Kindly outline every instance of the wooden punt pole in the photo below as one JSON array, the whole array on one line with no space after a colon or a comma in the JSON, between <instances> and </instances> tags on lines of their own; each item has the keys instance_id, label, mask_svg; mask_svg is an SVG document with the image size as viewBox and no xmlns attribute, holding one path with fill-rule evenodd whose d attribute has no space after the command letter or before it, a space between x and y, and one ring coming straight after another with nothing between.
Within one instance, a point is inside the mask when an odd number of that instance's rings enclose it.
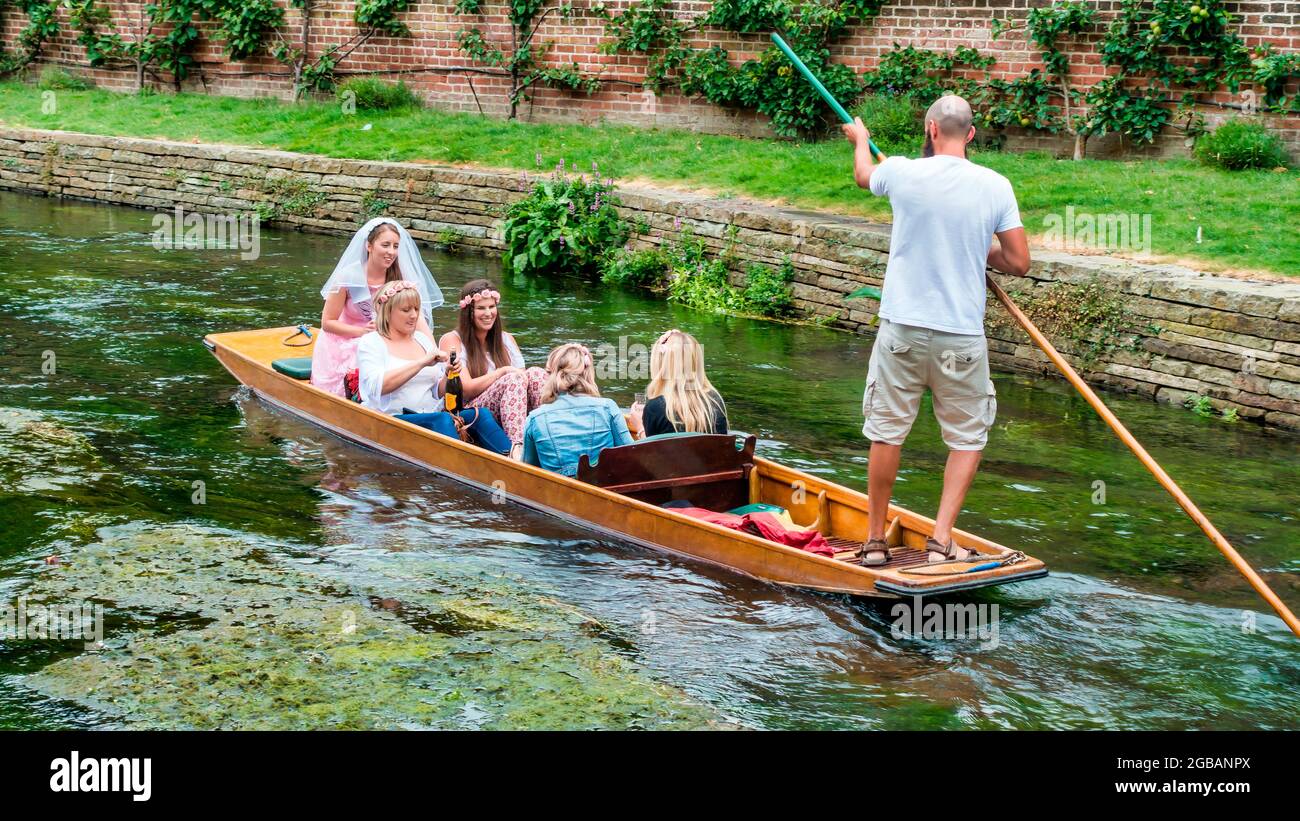
<instances>
[{"instance_id":1,"label":"wooden punt pole","mask_svg":"<svg viewBox=\"0 0 1300 821\"><path fill-rule=\"evenodd\" d=\"M1237 551L1187 495L1136 439L1030 320L1018 307L990 274L986 274L987 285L1006 309L1094 409L1213 543L1276 612L1296 635L1300 638L1300 621L1254 569Z\"/></svg>"}]
</instances>

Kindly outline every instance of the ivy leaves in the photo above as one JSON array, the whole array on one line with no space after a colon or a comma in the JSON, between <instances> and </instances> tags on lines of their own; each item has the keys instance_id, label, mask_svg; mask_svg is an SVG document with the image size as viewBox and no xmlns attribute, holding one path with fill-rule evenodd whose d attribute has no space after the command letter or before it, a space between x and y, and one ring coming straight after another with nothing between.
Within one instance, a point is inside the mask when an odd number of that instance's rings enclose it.
<instances>
[{"instance_id":1,"label":"ivy leaves","mask_svg":"<svg viewBox=\"0 0 1300 821\"><path fill-rule=\"evenodd\" d=\"M373 29L393 37L411 37L411 32L408 26L395 15L407 10L411 0L356 0L354 18L359 27Z\"/></svg>"},{"instance_id":2,"label":"ivy leaves","mask_svg":"<svg viewBox=\"0 0 1300 821\"><path fill-rule=\"evenodd\" d=\"M850 104L862 94L862 86L850 68L830 61L829 42L856 24L878 13L885 0L842 0L838 3L785 0L716 0L708 12L691 25L674 19L669 10L670 0L642 0L616 16L599 6L593 11L605 21L606 33L613 39L600 47L604 53L648 54L645 87L657 93L675 87L686 96L699 96L720 106L740 106L756 110L770 118L774 131L784 136L806 136L825 127L826 106L814 89L798 76L778 49L770 47L758 58L733 66L725 49L715 45L700 50L684 46L684 35L698 26L712 26L742 33L783 30L792 47L837 99Z\"/></svg>"},{"instance_id":3,"label":"ivy leaves","mask_svg":"<svg viewBox=\"0 0 1300 821\"><path fill-rule=\"evenodd\" d=\"M1096 18L1096 10L1087 3L1067 0L1045 7L1030 9L1026 18L1026 26L1034 43L1041 49L1044 65L1049 73L1062 79L1068 72L1068 57L1058 49L1057 40L1064 35L1078 35L1092 26Z\"/></svg>"},{"instance_id":4,"label":"ivy leaves","mask_svg":"<svg viewBox=\"0 0 1300 821\"><path fill-rule=\"evenodd\" d=\"M227 52L231 60L242 60L252 56L262 50L270 34L282 25L285 11L272 0L244 0L240 2L228 4L221 8L218 14Z\"/></svg>"},{"instance_id":5,"label":"ivy leaves","mask_svg":"<svg viewBox=\"0 0 1300 821\"><path fill-rule=\"evenodd\" d=\"M1089 106L1089 113L1079 127L1079 133L1098 136L1111 132L1121 133L1139 142L1151 143L1172 117L1170 111L1161 104L1163 96L1150 87L1138 92L1131 93L1125 90L1122 76L1108 78L1094 85L1085 98Z\"/></svg>"}]
</instances>

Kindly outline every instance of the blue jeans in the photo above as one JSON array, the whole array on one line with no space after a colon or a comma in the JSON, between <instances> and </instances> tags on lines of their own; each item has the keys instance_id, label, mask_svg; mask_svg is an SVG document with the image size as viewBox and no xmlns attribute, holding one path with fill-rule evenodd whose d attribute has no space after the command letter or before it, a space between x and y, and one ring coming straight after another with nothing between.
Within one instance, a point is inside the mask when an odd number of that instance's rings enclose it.
<instances>
[{"instance_id":1,"label":"blue jeans","mask_svg":"<svg viewBox=\"0 0 1300 821\"><path fill-rule=\"evenodd\" d=\"M469 409L460 411L461 417L467 424L473 422L470 428L471 438L481 447L502 454L508 453L511 449L511 442L491 412L486 409ZM435 432L454 438L459 438L454 421L450 413L443 411L428 413L396 414L398 418Z\"/></svg>"}]
</instances>

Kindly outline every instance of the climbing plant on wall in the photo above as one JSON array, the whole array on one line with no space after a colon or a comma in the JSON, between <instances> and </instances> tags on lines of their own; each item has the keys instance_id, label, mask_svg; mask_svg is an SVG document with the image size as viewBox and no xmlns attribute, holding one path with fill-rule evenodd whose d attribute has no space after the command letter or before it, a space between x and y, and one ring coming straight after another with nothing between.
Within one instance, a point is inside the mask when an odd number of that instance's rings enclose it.
<instances>
[{"instance_id":1,"label":"climbing plant on wall","mask_svg":"<svg viewBox=\"0 0 1300 821\"><path fill-rule=\"evenodd\" d=\"M1297 110L1300 102L1285 95L1287 84L1300 74L1300 55L1244 47L1223 0L1123 0L1113 20L1102 29L1093 3L1062 0L1028 10L1020 21L993 20L992 36L1021 26L1042 57L1043 68L1014 79L991 78L993 58L968 47L946 52L896 45L862 76L832 59L832 51L853 28L866 25L878 15L887 0L715 0L703 14L679 20L671 0L636 0L616 14L599 0L583 11L564 0L494 0L510 27L508 41L485 26L490 0L454 0L455 11L471 20L456 34L460 50L473 64L458 69L507 78L512 118L538 84L592 94L601 87L601 76L585 74L576 63L556 64L545 59L553 44L538 39L543 23L595 17L607 33L599 52L645 57L644 87L659 95L670 91L764 114L782 136L810 136L824 131L829 110L776 49L759 40L759 56L737 63L721 45L698 46L694 35L709 29L755 36L778 30L837 98L850 105L864 92L910 96L923 103L948 90L970 98L979 123L994 128L1010 125L1075 134L1077 158L1089 136L1117 132L1138 142L1148 142L1172 123L1194 135L1204 126L1194 109L1205 93L1250 82L1264 89L1264 108L1275 111ZM59 32L58 8L67 8L69 24L92 67L125 60L135 64L139 86L153 68L170 74L176 88L199 67L194 54L204 29L221 42L229 59L243 60L265 52L291 69L296 94L333 89L339 63L374 36L409 37L412 33L402 17L415 0L354 0L355 34L346 41L311 55L311 25L320 0L287 0L301 21L296 46L284 33L286 9L275 0L153 0L141 6L134 40L126 40L115 30L106 6L91 0L0 0L0 9L11 6L28 16L12 54L0 50L0 73L12 73L30 64ZM1098 48L1101 61L1115 73L1084 92L1073 86L1063 42L1099 32L1104 32Z\"/></svg>"},{"instance_id":2,"label":"climbing plant on wall","mask_svg":"<svg viewBox=\"0 0 1300 821\"><path fill-rule=\"evenodd\" d=\"M720 105L750 108L768 116L776 133L789 136L806 135L822 129L827 108L815 91L796 73L775 45L766 47L760 56L734 67L726 50L716 45L701 50L686 45L686 36L700 28L717 28L744 34L780 31L799 56L841 102L849 105L861 95L863 87L850 67L831 61L830 45L852 28L876 16L886 0L841 0L827 3L814 0L716 0L707 13L690 22L675 19L668 0L640 0L619 14L612 14L600 3L592 10L605 21L606 33L612 39L602 47L608 53L642 54L647 57L646 87L658 94L673 88L688 96L698 96Z\"/></svg>"},{"instance_id":3,"label":"climbing plant on wall","mask_svg":"<svg viewBox=\"0 0 1300 821\"><path fill-rule=\"evenodd\" d=\"M537 41L537 35L543 23L553 13L561 20L570 20L576 15L570 3L547 6L547 0L504 0L505 15L511 26L510 44L492 41L478 25L467 26L458 32L457 39L461 52L476 62L500 71L502 75L509 78L509 118L517 117L519 103L531 100L530 90L537 84L591 94L600 89L599 77L582 74L576 62L565 65L547 65L542 62L553 43ZM459 14L479 18L485 14L486 0L456 0L454 8Z\"/></svg>"},{"instance_id":4,"label":"climbing plant on wall","mask_svg":"<svg viewBox=\"0 0 1300 821\"><path fill-rule=\"evenodd\" d=\"M12 55L0 49L0 74L8 74L22 69L36 59L45 43L56 36L60 30L56 16L59 3L55 0L15 0L12 4L28 16L28 23L19 33L17 37L18 53ZM0 11L9 3L0 2Z\"/></svg>"},{"instance_id":5,"label":"climbing plant on wall","mask_svg":"<svg viewBox=\"0 0 1300 821\"><path fill-rule=\"evenodd\" d=\"M291 67L297 92L332 89L337 64L363 43L376 36L411 37L411 31L398 15L410 8L413 0L357 0L353 16L359 30L347 41L312 58L309 54L311 16L316 4L315 0L289 0L290 7L300 10L302 39L297 47L291 45L282 32L286 10L273 0L153 0L142 7L135 39L128 42L115 31L108 8L92 0L63 0L71 27L77 32L76 41L85 49L89 65L96 67L118 60L135 63L138 85L143 87L145 73L154 68L170 73L175 89L199 67L194 52L201 40L203 22L211 23L230 60L244 60L264 52ZM11 73L35 59L44 43L58 34L58 0L13 0L13 4L29 15L29 24L17 38L22 51L19 55L0 54L0 73Z\"/></svg>"}]
</instances>

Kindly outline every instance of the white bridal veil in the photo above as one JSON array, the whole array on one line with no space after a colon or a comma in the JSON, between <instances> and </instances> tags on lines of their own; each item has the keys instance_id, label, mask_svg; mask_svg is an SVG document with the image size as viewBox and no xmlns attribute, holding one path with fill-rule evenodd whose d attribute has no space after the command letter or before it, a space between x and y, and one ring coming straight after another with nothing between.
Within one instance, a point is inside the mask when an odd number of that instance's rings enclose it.
<instances>
[{"instance_id":1,"label":"white bridal veil","mask_svg":"<svg viewBox=\"0 0 1300 821\"><path fill-rule=\"evenodd\" d=\"M431 310L443 304L442 292L421 258L415 242L406 229L394 219L387 217L378 217L370 220L357 231L321 291L322 299L328 298L334 291L345 288L349 290L349 298L359 306L370 303L370 294L366 278L366 238L377 225L384 223L393 225L399 234L398 265L402 279L415 283L421 295L421 309L427 324L432 328ZM363 308L364 313L371 313Z\"/></svg>"}]
</instances>

